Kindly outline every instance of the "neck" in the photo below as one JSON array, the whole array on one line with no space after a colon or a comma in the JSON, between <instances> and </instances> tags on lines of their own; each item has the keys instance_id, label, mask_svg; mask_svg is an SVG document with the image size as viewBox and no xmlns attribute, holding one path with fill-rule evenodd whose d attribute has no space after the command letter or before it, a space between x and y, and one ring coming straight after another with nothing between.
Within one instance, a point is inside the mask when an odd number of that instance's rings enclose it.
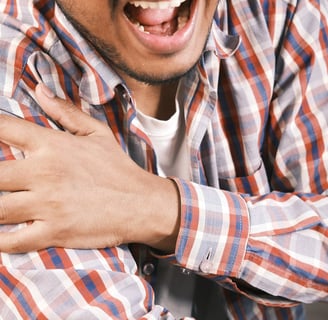
<instances>
[{"instance_id":1,"label":"neck","mask_svg":"<svg viewBox=\"0 0 328 320\"><path fill-rule=\"evenodd\" d=\"M135 101L137 109L146 115L162 120L167 120L174 114L175 110L175 98L177 89L178 81L171 82L157 85L152 85L143 83L130 78L126 82L132 93Z\"/></svg>"}]
</instances>

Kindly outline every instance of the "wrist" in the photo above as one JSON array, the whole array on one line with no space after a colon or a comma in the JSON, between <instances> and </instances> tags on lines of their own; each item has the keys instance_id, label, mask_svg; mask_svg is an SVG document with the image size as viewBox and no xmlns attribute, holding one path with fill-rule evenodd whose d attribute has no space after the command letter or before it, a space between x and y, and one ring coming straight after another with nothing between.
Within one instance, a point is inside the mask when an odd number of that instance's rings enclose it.
<instances>
[{"instance_id":1,"label":"wrist","mask_svg":"<svg viewBox=\"0 0 328 320\"><path fill-rule=\"evenodd\" d=\"M174 252L180 227L180 199L178 189L174 181L170 179L163 178L152 175L153 180L152 184L148 184L148 193L145 193L146 198L144 203L147 203L147 209L140 214L145 214L145 211L148 211L148 216L142 229L140 242L159 250L167 252Z\"/></svg>"},{"instance_id":2,"label":"wrist","mask_svg":"<svg viewBox=\"0 0 328 320\"><path fill-rule=\"evenodd\" d=\"M153 247L160 250L170 253L175 251L176 244L180 228L181 221L180 212L180 198L178 189L174 180L170 179L165 179L167 184L168 189L165 197L161 196L161 208L165 210L160 210L160 216L157 225L164 234L162 236L163 238L158 241Z\"/></svg>"}]
</instances>

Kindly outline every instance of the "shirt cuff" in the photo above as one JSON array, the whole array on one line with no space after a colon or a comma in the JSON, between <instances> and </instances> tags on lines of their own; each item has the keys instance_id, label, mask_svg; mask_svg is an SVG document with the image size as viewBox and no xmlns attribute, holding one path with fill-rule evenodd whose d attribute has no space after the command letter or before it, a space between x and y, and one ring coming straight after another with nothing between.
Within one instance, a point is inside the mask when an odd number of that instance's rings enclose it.
<instances>
[{"instance_id":1,"label":"shirt cuff","mask_svg":"<svg viewBox=\"0 0 328 320\"><path fill-rule=\"evenodd\" d=\"M249 217L246 203L242 197L237 194L173 178L179 190L181 199L181 224L175 252L176 258L179 264L183 267L200 273L231 277L238 277L243 259L245 255L247 242L249 235Z\"/></svg>"}]
</instances>

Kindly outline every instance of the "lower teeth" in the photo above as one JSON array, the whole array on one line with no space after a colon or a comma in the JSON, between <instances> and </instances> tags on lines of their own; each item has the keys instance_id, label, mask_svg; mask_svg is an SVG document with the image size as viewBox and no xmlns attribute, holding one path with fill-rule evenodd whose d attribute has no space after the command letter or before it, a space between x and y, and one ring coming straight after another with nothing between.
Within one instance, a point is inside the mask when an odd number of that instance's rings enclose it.
<instances>
[{"instance_id":1,"label":"lower teeth","mask_svg":"<svg viewBox=\"0 0 328 320\"><path fill-rule=\"evenodd\" d=\"M136 22L134 23L141 32L148 34L157 34L172 35L177 31L182 29L186 24L188 20L188 18L186 17L178 17L177 20L177 27L173 28L176 30L174 32L170 31L170 27L168 22L162 24L158 32L155 32L153 28L150 28L152 27L142 25L138 22ZM149 30L151 31L147 31L147 29Z\"/></svg>"},{"instance_id":2,"label":"lower teeth","mask_svg":"<svg viewBox=\"0 0 328 320\"><path fill-rule=\"evenodd\" d=\"M187 17L182 16L180 17L179 15L178 20L178 30L179 30L185 26L186 25L189 18Z\"/></svg>"},{"instance_id":3,"label":"lower teeth","mask_svg":"<svg viewBox=\"0 0 328 320\"><path fill-rule=\"evenodd\" d=\"M149 32L146 32L144 26L139 24L140 23L135 23L135 24L141 32L143 32L149 34Z\"/></svg>"},{"instance_id":4,"label":"lower teeth","mask_svg":"<svg viewBox=\"0 0 328 320\"><path fill-rule=\"evenodd\" d=\"M141 32L148 34L154 34L170 36L172 35L179 30L181 30L186 24L189 19L190 4L186 4L190 1L187 1L182 4L182 6L178 16L175 21L167 22L162 23L155 32L156 26L146 26L141 24L137 21L132 21L137 27ZM175 24L174 30L170 30L170 25L168 24Z\"/></svg>"}]
</instances>

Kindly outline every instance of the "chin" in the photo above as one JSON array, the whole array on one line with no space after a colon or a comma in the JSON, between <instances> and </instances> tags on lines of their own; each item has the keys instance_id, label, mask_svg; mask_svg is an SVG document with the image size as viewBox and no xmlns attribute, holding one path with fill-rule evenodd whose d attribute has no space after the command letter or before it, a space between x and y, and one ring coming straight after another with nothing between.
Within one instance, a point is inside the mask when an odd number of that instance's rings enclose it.
<instances>
[{"instance_id":1,"label":"chin","mask_svg":"<svg viewBox=\"0 0 328 320\"><path fill-rule=\"evenodd\" d=\"M134 66L128 66L124 63L116 64L116 67L122 72L138 81L150 84L161 84L177 80L189 73L195 66L199 60L200 54L192 59L188 57L181 59L174 59L167 57L163 60L157 62L144 64L136 64L138 68ZM148 61L151 62L150 58Z\"/></svg>"},{"instance_id":2,"label":"chin","mask_svg":"<svg viewBox=\"0 0 328 320\"><path fill-rule=\"evenodd\" d=\"M189 73L194 67L195 63L184 68L174 68L171 70L163 70L163 66L157 68L158 72L154 71L148 73L143 70L139 71L135 70L122 70L122 66L120 66L121 71L122 71L130 77L138 81L152 85L158 85L171 82L178 80L182 77Z\"/></svg>"}]
</instances>

